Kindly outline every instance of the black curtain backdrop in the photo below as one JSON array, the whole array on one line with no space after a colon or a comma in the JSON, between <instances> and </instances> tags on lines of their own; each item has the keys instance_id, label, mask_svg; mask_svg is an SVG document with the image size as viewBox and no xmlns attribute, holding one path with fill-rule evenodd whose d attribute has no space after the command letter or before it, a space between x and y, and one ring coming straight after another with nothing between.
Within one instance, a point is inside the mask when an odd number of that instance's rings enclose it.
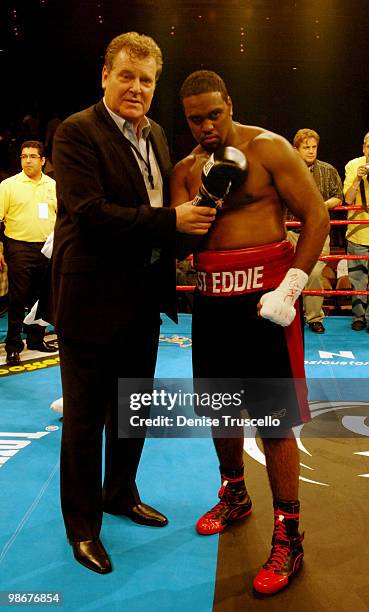
<instances>
[{"instance_id":1,"label":"black curtain backdrop","mask_svg":"<svg viewBox=\"0 0 369 612\"><path fill-rule=\"evenodd\" d=\"M290 140L299 128L310 127L321 135L319 158L334 164L342 176L345 162L361 153L362 137L369 129L369 0L346 1L236 0L194 2L177 0L166 2L147 0L128 2L116 0L30 0L26 2L2 0L0 8L0 43L1 95L0 132L17 125L27 113L39 116L41 134L54 110L64 117L93 103L101 97L100 79L105 47L112 37L124 31L135 30L153 36L163 50L164 69L150 114L165 127L175 158L179 159L188 153L194 145L184 120L178 100L178 91L183 80L191 71L202 68L217 70L223 77L233 100L236 120L261 126L279 133Z\"/></svg>"}]
</instances>

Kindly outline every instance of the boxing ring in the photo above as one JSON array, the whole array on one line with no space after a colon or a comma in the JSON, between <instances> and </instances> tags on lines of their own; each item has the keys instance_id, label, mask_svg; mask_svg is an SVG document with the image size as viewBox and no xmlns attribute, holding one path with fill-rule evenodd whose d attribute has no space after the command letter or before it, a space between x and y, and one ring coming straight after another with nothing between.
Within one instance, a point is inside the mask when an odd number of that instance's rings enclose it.
<instances>
[{"instance_id":1,"label":"boxing ring","mask_svg":"<svg viewBox=\"0 0 369 612\"><path fill-rule=\"evenodd\" d=\"M58 461L61 427L59 416L49 410L50 403L61 394L59 369L56 356L54 366L35 369L22 369L0 377L0 486L3 493L0 517L0 554L1 590L58 591L63 595L62 610L97 610L138 612L142 610L187 612L191 610L225 612L240 609L280 612L287 609L309 612L328 609L366 611L369 598L367 580L369 527L367 517L369 474L369 422L366 404L360 398L347 402L343 394L346 388L359 389L369 378L369 334L351 331L349 316L328 316L325 321L326 333L321 335L307 332L305 336L305 367L308 379L321 379L337 399L335 410L328 414L325 399L315 395L311 404L313 420L300 431L302 527L305 532L305 564L300 575L289 588L266 601L252 592L252 580L269 547L273 516L270 491L260 443L252 431L246 432L245 455L245 475L255 511L249 518L233 525L220 536L202 537L195 532L196 519L213 504L219 486L217 463L211 439L147 439L138 475L139 486L147 501L169 516L169 524L164 530L153 530L110 515L105 515L102 536L111 556L115 571L105 576L97 576L72 561L70 548L66 544L59 504ZM156 377L191 378L191 314L180 314L178 326L163 315ZM353 296L350 290L338 292L324 290L323 295ZM343 254L324 256L323 260L359 258ZM193 291L193 286L179 286L178 292ZM246 347L247 358L252 358L252 347ZM317 430L331 435L315 435Z\"/></svg>"},{"instance_id":2,"label":"boxing ring","mask_svg":"<svg viewBox=\"0 0 369 612\"><path fill-rule=\"evenodd\" d=\"M271 531L269 486L262 447L254 430L245 431L245 470L248 487L254 503L253 526L247 522L236 524L219 537L217 572L214 599L214 610L225 612L242 606L246 609L265 610L281 611L286 608L307 611L319 611L327 608L367 610L369 591L363 586L367 581L363 567L369 559L367 551L360 539L369 535L365 506L368 493L369 462L369 392L367 383L369 370L369 336L352 331L347 315L325 317L326 334L322 335L305 332L305 367L310 393L315 398L309 402L313 418L309 427L304 426L295 431L301 456L300 495L302 503L302 529L306 529L305 548L305 564L300 577L284 592L265 603L244 589L245 580L249 585L263 557L263 537ZM351 289L304 290L304 295L320 295L334 299L356 295L369 295L369 290L356 291ZM369 256L348 255L344 253L321 256L320 261L368 260ZM364 220L331 220L332 226L369 224ZM341 206L331 210L361 210L355 206ZM178 291L194 291L194 286L177 286ZM286 222L287 227L302 226L300 222Z\"/></svg>"}]
</instances>

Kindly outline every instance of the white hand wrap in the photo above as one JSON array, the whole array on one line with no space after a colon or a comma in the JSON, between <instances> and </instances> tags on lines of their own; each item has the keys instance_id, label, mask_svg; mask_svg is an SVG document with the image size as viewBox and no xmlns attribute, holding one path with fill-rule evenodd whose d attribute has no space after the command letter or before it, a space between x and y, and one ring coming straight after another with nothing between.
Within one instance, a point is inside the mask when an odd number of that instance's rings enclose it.
<instances>
[{"instance_id":1,"label":"white hand wrap","mask_svg":"<svg viewBox=\"0 0 369 612\"><path fill-rule=\"evenodd\" d=\"M306 284L309 276L303 271L297 268L291 268L287 273L283 280L275 290L265 293L260 300L262 307L259 314L263 317L275 323L285 327L291 324L296 315L296 311L294 305Z\"/></svg>"}]
</instances>

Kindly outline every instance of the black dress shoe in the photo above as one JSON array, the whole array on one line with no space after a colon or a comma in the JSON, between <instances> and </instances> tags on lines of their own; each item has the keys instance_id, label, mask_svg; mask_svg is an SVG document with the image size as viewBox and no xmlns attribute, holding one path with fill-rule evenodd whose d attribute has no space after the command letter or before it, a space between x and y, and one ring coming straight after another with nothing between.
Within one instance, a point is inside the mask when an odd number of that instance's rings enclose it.
<instances>
[{"instance_id":1,"label":"black dress shoe","mask_svg":"<svg viewBox=\"0 0 369 612\"><path fill-rule=\"evenodd\" d=\"M29 350L36 350L36 351L48 353L55 352L58 350L58 344L56 340L47 342L43 341L38 343L28 343L27 341L27 346Z\"/></svg>"},{"instance_id":2,"label":"black dress shoe","mask_svg":"<svg viewBox=\"0 0 369 612\"><path fill-rule=\"evenodd\" d=\"M111 562L99 538L95 539L82 541L71 542L75 559L80 563L89 569L98 573L103 574L110 573L112 570Z\"/></svg>"},{"instance_id":3,"label":"black dress shoe","mask_svg":"<svg viewBox=\"0 0 369 612\"><path fill-rule=\"evenodd\" d=\"M126 516L136 523L148 526L162 527L168 524L168 519L162 514L150 506L141 502L140 504L118 509L112 508L107 505L104 505L104 512L115 515L122 515Z\"/></svg>"},{"instance_id":4,"label":"black dress shoe","mask_svg":"<svg viewBox=\"0 0 369 612\"><path fill-rule=\"evenodd\" d=\"M11 352L7 352L7 354L6 363L9 365L16 365L20 364L20 355L18 351L9 351Z\"/></svg>"},{"instance_id":5,"label":"black dress shoe","mask_svg":"<svg viewBox=\"0 0 369 612\"><path fill-rule=\"evenodd\" d=\"M360 331L365 329L366 325L364 321L360 320L357 320L352 323L352 330L356 331Z\"/></svg>"},{"instance_id":6,"label":"black dress shoe","mask_svg":"<svg viewBox=\"0 0 369 612\"><path fill-rule=\"evenodd\" d=\"M310 329L315 333L321 334L325 332L325 329L322 323L320 322L313 322L308 324Z\"/></svg>"}]
</instances>

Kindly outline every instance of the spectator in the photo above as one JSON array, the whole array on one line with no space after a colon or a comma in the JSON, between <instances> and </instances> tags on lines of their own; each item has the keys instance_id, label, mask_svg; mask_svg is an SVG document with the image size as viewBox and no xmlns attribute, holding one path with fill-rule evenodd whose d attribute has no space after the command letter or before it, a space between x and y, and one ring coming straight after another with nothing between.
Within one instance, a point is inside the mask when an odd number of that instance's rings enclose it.
<instances>
[{"instance_id":1,"label":"spectator","mask_svg":"<svg viewBox=\"0 0 369 612\"><path fill-rule=\"evenodd\" d=\"M5 260L8 266L9 291L8 330L5 345L8 365L17 365L20 361L20 353L24 347L21 334L26 307L32 305L40 292L48 261L40 252L47 237L53 229L56 216L56 194L55 181L43 174L42 169L45 162L43 143L36 141L25 141L21 147L21 172L4 180L0 185L0 220L4 220L5 226L4 238L5 256L0 254L0 269L4 268ZM29 325L26 332L28 349L46 352L53 352L57 349L55 344L44 342L45 327L37 325Z\"/></svg>"},{"instance_id":2,"label":"spectator","mask_svg":"<svg viewBox=\"0 0 369 612\"><path fill-rule=\"evenodd\" d=\"M38 114L35 110L26 114L22 119L22 125L25 136L27 133L28 139L34 140L39 139L40 135L40 123Z\"/></svg>"},{"instance_id":3,"label":"spectator","mask_svg":"<svg viewBox=\"0 0 369 612\"><path fill-rule=\"evenodd\" d=\"M364 155L350 160L345 167L345 173L344 188L345 200L348 205L354 204L361 205L362 210L349 211L348 220L367 220L368 225L360 224L351 224L347 226L346 236L347 242L347 254L352 255L369 255L369 216L367 205L369 200L369 184L368 180L369 170L369 132L364 135L363 150ZM359 331L365 329L369 332L369 319L368 300L366 294L352 296L352 330ZM368 285L368 260L349 260L348 273L352 288L356 291L366 290Z\"/></svg>"},{"instance_id":4,"label":"spectator","mask_svg":"<svg viewBox=\"0 0 369 612\"><path fill-rule=\"evenodd\" d=\"M296 134L293 141L293 145L302 159L307 165L328 209L333 208L342 204L343 197L341 180L337 171L331 164L318 160L317 155L320 137L316 131L309 129L300 129ZM324 297L315 295L304 295L303 298L305 320L313 333L324 333L325 329L323 323L324 316L323 305ZM309 276L308 282L305 287L306 290L323 290L323 284L322 273L326 264L322 261L318 260ZM295 247L300 235L301 227L295 227L288 232L288 238ZM328 234L321 255L329 255L330 237ZM294 218L289 214L289 219Z\"/></svg>"}]
</instances>

